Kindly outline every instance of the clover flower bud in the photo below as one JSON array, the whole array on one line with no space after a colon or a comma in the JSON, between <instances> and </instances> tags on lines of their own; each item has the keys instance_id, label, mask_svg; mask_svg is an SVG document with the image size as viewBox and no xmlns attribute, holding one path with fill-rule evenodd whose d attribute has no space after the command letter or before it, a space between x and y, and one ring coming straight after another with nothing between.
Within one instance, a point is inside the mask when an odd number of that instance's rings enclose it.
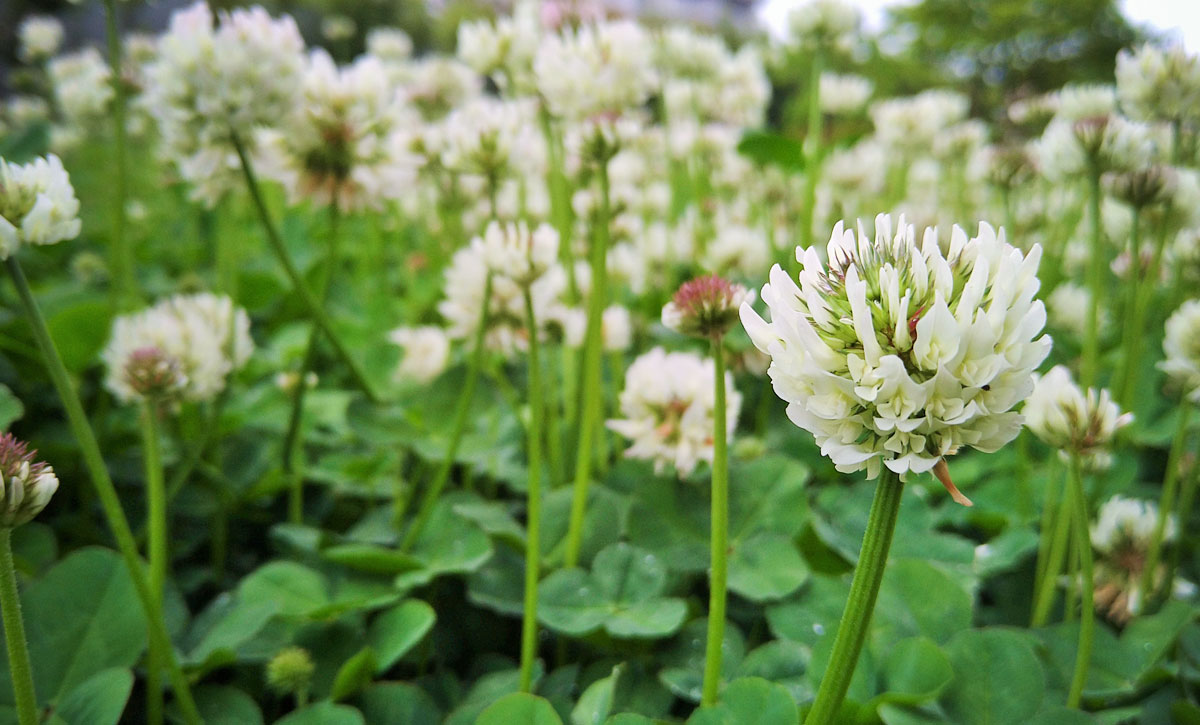
<instances>
[{"instance_id":1,"label":"clover flower bud","mask_svg":"<svg viewBox=\"0 0 1200 725\"><path fill-rule=\"evenodd\" d=\"M36 451L30 451L26 443L18 440L10 433L0 434L0 527L12 528L30 521L46 506L57 489L59 482L51 466L44 462L36 460Z\"/></svg>"},{"instance_id":2,"label":"clover flower bud","mask_svg":"<svg viewBox=\"0 0 1200 725\"><path fill-rule=\"evenodd\" d=\"M1067 368L1059 365L1035 380L1034 388L1023 410L1028 427L1045 443L1060 450L1061 454L1073 453L1082 457L1085 466L1091 469L1106 469L1112 460L1107 449L1119 429L1133 421L1133 413L1122 413L1107 390L1088 389L1086 393L1075 384Z\"/></svg>"},{"instance_id":3,"label":"clover flower bud","mask_svg":"<svg viewBox=\"0 0 1200 725\"><path fill-rule=\"evenodd\" d=\"M283 649L268 662L266 670L267 683L274 690L283 694L297 694L306 690L310 685L315 669L315 665L309 653L306 649L296 646Z\"/></svg>"},{"instance_id":4,"label":"clover flower bud","mask_svg":"<svg viewBox=\"0 0 1200 725\"><path fill-rule=\"evenodd\" d=\"M753 295L745 287L730 282L716 275L700 276L683 284L662 310L662 322L668 328L685 335L710 339L720 339L738 319L739 309Z\"/></svg>"}]
</instances>

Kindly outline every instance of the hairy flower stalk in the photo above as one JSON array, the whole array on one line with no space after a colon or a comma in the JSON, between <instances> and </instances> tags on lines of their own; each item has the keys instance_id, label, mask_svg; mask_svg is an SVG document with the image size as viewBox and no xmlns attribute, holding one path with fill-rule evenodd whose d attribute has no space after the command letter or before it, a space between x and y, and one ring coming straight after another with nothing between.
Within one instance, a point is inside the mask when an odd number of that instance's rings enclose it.
<instances>
[{"instance_id":1,"label":"hairy flower stalk","mask_svg":"<svg viewBox=\"0 0 1200 725\"><path fill-rule=\"evenodd\" d=\"M18 591L11 541L12 530L35 517L48 503L60 484L48 463L36 460L36 453L9 433L0 435L0 610L3 620L9 667L19 725L34 725L40 721Z\"/></svg>"},{"instance_id":2,"label":"hairy flower stalk","mask_svg":"<svg viewBox=\"0 0 1200 725\"><path fill-rule=\"evenodd\" d=\"M801 266L798 285L776 264L761 294L773 318L767 322L745 303L740 317L755 345L772 359L768 372L792 422L813 433L819 446L841 472L866 470L869 478L880 479L845 613L808 723L835 722L864 640L884 570L906 475L932 471L957 502L970 504L952 483L944 458L967 446L991 453L1017 436L1023 419L1011 409L1033 390L1032 370L1048 355L1050 339L1039 335L1045 321L1045 307L1035 299L1040 246L1034 245L1027 257L985 223L973 239L956 226L945 251L934 229L927 229L919 246L914 228L902 222L894 235L890 216L877 216L873 240L860 225L857 234L837 224L829 244L827 267L813 248L797 251Z\"/></svg>"},{"instance_id":3,"label":"hairy flower stalk","mask_svg":"<svg viewBox=\"0 0 1200 725\"><path fill-rule=\"evenodd\" d=\"M701 706L710 706L716 703L719 691L727 593L729 508L728 499L728 439L729 433L726 398L726 369L723 345L724 336L737 320L739 308L751 295L744 287L729 282L715 275L697 278L683 285L663 310L663 323L677 332L709 340L714 367L711 496L710 565L710 591L707 634Z\"/></svg>"},{"instance_id":4,"label":"hairy flower stalk","mask_svg":"<svg viewBox=\"0 0 1200 725\"><path fill-rule=\"evenodd\" d=\"M149 586L159 608L163 607L166 578L168 566L167 532L168 520L165 487L158 428L159 418L159 401L151 394L143 403L141 414L141 428L147 502L147 515ZM147 668L147 721L154 724L163 723L163 695L161 685L161 674L165 653L159 650L156 643L152 643L149 652Z\"/></svg>"}]
</instances>

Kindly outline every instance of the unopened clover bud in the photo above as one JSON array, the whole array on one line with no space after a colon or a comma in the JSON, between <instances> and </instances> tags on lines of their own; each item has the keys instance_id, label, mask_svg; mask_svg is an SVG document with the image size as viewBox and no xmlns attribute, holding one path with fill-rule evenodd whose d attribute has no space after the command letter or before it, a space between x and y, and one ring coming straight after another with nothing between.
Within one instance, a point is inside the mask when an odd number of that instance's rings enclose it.
<instances>
[{"instance_id":1,"label":"unopened clover bud","mask_svg":"<svg viewBox=\"0 0 1200 725\"><path fill-rule=\"evenodd\" d=\"M4 433L0 438L0 514L0 527L13 528L31 520L46 506L58 487L59 482L51 466L36 459L36 451L30 451L25 443L18 440L10 433Z\"/></svg>"},{"instance_id":2,"label":"unopened clover bud","mask_svg":"<svg viewBox=\"0 0 1200 725\"><path fill-rule=\"evenodd\" d=\"M315 665L309 653L306 649L296 646L283 649L268 662L266 673L268 686L282 694L298 694L307 690L311 683L312 677L315 670Z\"/></svg>"},{"instance_id":3,"label":"unopened clover bud","mask_svg":"<svg viewBox=\"0 0 1200 725\"><path fill-rule=\"evenodd\" d=\"M682 285L671 300L663 307L662 322L668 328L686 335L711 339L720 339L738 321L740 308L743 303L752 299L751 292L741 285L732 283L716 275L709 275L696 278Z\"/></svg>"}]
</instances>

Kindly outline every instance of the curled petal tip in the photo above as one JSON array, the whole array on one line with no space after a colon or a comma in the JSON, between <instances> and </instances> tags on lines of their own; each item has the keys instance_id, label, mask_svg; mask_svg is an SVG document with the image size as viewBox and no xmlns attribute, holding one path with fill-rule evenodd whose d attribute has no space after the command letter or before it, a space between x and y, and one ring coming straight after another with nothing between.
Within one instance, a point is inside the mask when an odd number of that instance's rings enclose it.
<instances>
[{"instance_id":1,"label":"curled petal tip","mask_svg":"<svg viewBox=\"0 0 1200 725\"><path fill-rule=\"evenodd\" d=\"M937 461L932 471L933 473L946 489L956 503L968 507L972 507L974 503L960 491L953 482L950 476L949 470L944 458Z\"/></svg>"}]
</instances>

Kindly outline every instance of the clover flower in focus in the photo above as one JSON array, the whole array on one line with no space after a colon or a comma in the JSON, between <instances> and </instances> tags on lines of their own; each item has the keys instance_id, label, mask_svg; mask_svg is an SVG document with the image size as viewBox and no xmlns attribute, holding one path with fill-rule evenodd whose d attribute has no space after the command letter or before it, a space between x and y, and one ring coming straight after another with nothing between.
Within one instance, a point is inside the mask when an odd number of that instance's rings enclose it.
<instances>
[{"instance_id":1,"label":"clover flower in focus","mask_svg":"<svg viewBox=\"0 0 1200 725\"><path fill-rule=\"evenodd\" d=\"M1061 456L1076 454L1080 456L1085 467L1093 470L1107 468L1111 463L1111 455L1107 450L1117 431L1134 420L1132 413L1122 413L1107 390L1088 389L1086 393L1076 385L1066 367L1058 365L1041 377L1035 377L1034 388L1022 411L1028 427L1046 444L1059 450Z\"/></svg>"},{"instance_id":2,"label":"clover flower in focus","mask_svg":"<svg viewBox=\"0 0 1200 725\"><path fill-rule=\"evenodd\" d=\"M1163 347L1165 359L1159 366L1181 391L1185 398L1194 404L1200 404L1200 299L1192 299L1183 303L1166 321Z\"/></svg>"},{"instance_id":3,"label":"clover flower in focus","mask_svg":"<svg viewBox=\"0 0 1200 725\"><path fill-rule=\"evenodd\" d=\"M102 357L107 367L106 385L120 401L128 403L139 401L151 396L192 401L211 400L224 389L228 375L244 365L252 352L253 344L249 334L249 319L244 310L235 307L229 298L208 293L170 297L147 309L118 317Z\"/></svg>"},{"instance_id":4,"label":"clover flower in focus","mask_svg":"<svg viewBox=\"0 0 1200 725\"><path fill-rule=\"evenodd\" d=\"M400 93L392 86L380 62L367 55L350 66L339 69L324 49L311 53L305 73L301 99L279 128L269 128L260 134L263 174L282 182L292 203L307 199L325 205L336 203L342 210L379 209L385 200L399 199L414 187L419 160L407 150L410 140L406 129L415 125L415 114L405 107Z\"/></svg>"},{"instance_id":5,"label":"clover flower in focus","mask_svg":"<svg viewBox=\"0 0 1200 725\"><path fill-rule=\"evenodd\" d=\"M1025 255L984 222L974 238L954 226L947 251L939 244L936 229L926 229L918 246L915 230L902 219L894 235L890 216L877 216L873 241L860 224L857 235L838 222L828 246L828 266L814 247L796 252L802 267L798 284L776 264L761 295L770 312L770 323L744 303L741 318L754 344L772 359L768 373L793 422L813 434L822 451L842 473L866 469L869 478L879 477L883 466L900 475L933 470L958 502L967 502L950 481L943 459L967 446L991 453L1016 437L1023 418L1012 409L1032 391L1034 370L1049 353L1051 339L1039 335L1045 322L1044 305L1036 299L1040 245Z\"/></svg>"},{"instance_id":6,"label":"clover flower in focus","mask_svg":"<svg viewBox=\"0 0 1200 725\"><path fill-rule=\"evenodd\" d=\"M1123 50L1118 53L1116 61L1116 74L1117 92L1123 108L1133 117L1148 121L1167 121L1176 122L1190 116L1195 117L1200 111L1200 57L1190 54L1182 47L1177 45L1165 48L1158 48L1149 44L1144 44L1133 51Z\"/></svg>"},{"instance_id":7,"label":"clover flower in focus","mask_svg":"<svg viewBox=\"0 0 1200 725\"><path fill-rule=\"evenodd\" d=\"M30 451L26 443L18 440L10 433L0 434L0 527L12 528L32 520L48 503L58 487L59 482L51 465L36 459L36 451Z\"/></svg>"},{"instance_id":8,"label":"clover flower in focus","mask_svg":"<svg viewBox=\"0 0 1200 725\"><path fill-rule=\"evenodd\" d=\"M52 154L23 165L9 163L0 157L0 259L6 259L18 249L21 244L47 245L74 238L80 233L79 203L67 173L58 157Z\"/></svg>"},{"instance_id":9,"label":"clover flower in focus","mask_svg":"<svg viewBox=\"0 0 1200 725\"><path fill-rule=\"evenodd\" d=\"M720 339L737 322L741 305L754 297L752 293L741 285L730 282L716 275L700 276L683 284L662 310L662 323L668 328L685 335L710 339Z\"/></svg>"},{"instance_id":10,"label":"clover flower in focus","mask_svg":"<svg viewBox=\"0 0 1200 725\"><path fill-rule=\"evenodd\" d=\"M55 18L50 16L32 15L22 21L18 29L18 46L17 55L21 62L28 64L34 64L52 57L58 50L62 43L64 32L62 24Z\"/></svg>"},{"instance_id":11,"label":"clover flower in focus","mask_svg":"<svg viewBox=\"0 0 1200 725\"><path fill-rule=\"evenodd\" d=\"M608 420L607 427L632 441L624 456L653 461L656 473L660 473L671 463L680 477L690 474L700 460L713 462L713 427L715 363L691 353L679 352L668 353L657 347L635 359L627 370L624 387L619 400L621 418ZM732 375L726 372L728 437L733 436L741 404L741 396L733 387Z\"/></svg>"},{"instance_id":12,"label":"clover flower in focus","mask_svg":"<svg viewBox=\"0 0 1200 725\"><path fill-rule=\"evenodd\" d=\"M1095 521L1090 528L1090 537L1093 548L1098 554L1094 573L1096 606L1114 623L1123 624L1140 611L1144 597L1141 587L1148 554L1158 518L1158 506L1153 502L1126 498L1115 495L1102 505ZM1167 518L1163 541L1169 543L1177 537L1177 527L1174 516ZM1166 564L1159 564L1154 575L1155 586L1160 586L1166 571ZM1195 587L1178 578L1175 583L1176 595Z\"/></svg>"}]
</instances>

